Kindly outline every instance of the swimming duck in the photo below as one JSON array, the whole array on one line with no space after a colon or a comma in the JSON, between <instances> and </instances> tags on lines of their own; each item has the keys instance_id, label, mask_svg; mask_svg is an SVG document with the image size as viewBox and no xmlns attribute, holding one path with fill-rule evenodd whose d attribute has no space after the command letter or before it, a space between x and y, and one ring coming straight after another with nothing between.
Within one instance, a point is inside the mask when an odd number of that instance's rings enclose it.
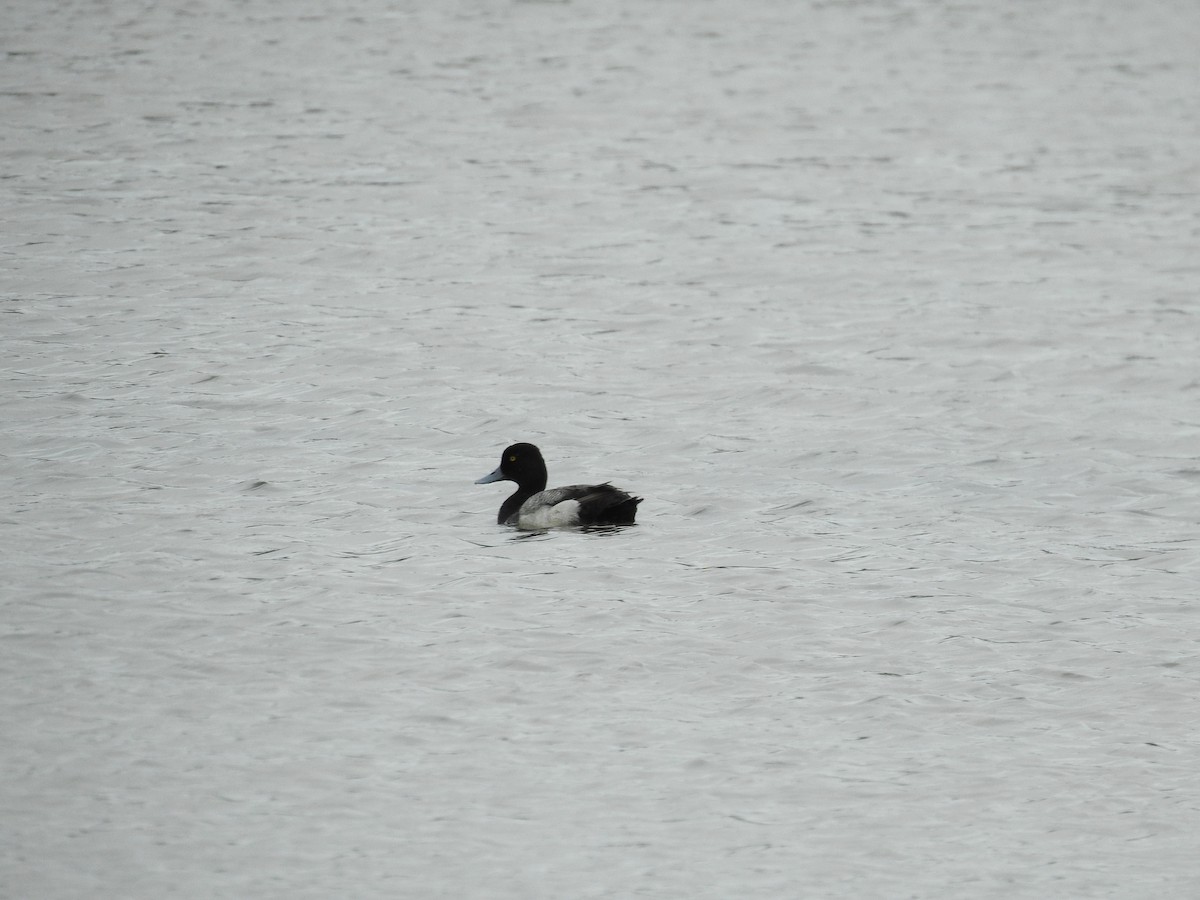
<instances>
[{"instance_id":1,"label":"swimming duck","mask_svg":"<svg viewBox=\"0 0 1200 900\"><path fill-rule=\"evenodd\" d=\"M539 448L529 443L517 443L505 448L498 468L474 483L483 484L506 480L517 483L517 491L504 502L498 513L498 524L507 524L530 530L540 530L557 526L634 524L637 506L642 500L607 483L596 485L575 485L546 490L547 469Z\"/></svg>"}]
</instances>

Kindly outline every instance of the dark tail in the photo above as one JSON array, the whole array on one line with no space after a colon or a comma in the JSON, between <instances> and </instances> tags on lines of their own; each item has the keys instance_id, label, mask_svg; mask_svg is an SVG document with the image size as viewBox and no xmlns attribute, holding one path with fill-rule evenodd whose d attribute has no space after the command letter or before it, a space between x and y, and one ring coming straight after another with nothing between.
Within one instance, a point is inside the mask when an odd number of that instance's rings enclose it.
<instances>
[{"instance_id":1,"label":"dark tail","mask_svg":"<svg viewBox=\"0 0 1200 900\"><path fill-rule=\"evenodd\" d=\"M619 525L634 524L638 505L643 498L627 495L621 501L610 507L606 512L605 524Z\"/></svg>"},{"instance_id":2,"label":"dark tail","mask_svg":"<svg viewBox=\"0 0 1200 900\"><path fill-rule=\"evenodd\" d=\"M605 484L602 489L580 499L580 519L582 523L602 525L634 525L638 504L642 503L642 499Z\"/></svg>"}]
</instances>

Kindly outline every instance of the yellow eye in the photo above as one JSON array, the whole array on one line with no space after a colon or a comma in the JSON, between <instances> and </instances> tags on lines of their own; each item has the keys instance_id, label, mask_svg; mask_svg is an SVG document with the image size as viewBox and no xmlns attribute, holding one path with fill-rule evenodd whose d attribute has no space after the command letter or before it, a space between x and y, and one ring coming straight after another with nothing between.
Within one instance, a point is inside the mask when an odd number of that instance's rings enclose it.
<instances>
[{"instance_id":1,"label":"yellow eye","mask_svg":"<svg viewBox=\"0 0 1200 900\"><path fill-rule=\"evenodd\" d=\"M517 458L516 455L510 455L508 459L509 462L515 462Z\"/></svg>"}]
</instances>

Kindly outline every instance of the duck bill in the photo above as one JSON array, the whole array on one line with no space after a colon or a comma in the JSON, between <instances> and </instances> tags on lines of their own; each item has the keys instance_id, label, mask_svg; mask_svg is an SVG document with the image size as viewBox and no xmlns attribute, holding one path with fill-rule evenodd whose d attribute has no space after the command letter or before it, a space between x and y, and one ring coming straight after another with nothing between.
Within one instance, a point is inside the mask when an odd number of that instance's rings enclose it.
<instances>
[{"instance_id":1,"label":"duck bill","mask_svg":"<svg viewBox=\"0 0 1200 900\"><path fill-rule=\"evenodd\" d=\"M486 484L504 480L505 477L499 468L474 482L476 484Z\"/></svg>"}]
</instances>

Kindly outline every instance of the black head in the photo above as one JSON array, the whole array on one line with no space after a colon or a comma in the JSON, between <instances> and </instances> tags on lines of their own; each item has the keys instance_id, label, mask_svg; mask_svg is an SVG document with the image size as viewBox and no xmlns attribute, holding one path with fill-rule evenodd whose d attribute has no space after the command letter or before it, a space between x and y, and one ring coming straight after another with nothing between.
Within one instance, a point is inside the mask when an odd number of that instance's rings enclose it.
<instances>
[{"instance_id":1,"label":"black head","mask_svg":"<svg viewBox=\"0 0 1200 900\"><path fill-rule=\"evenodd\" d=\"M515 482L523 489L534 492L544 490L547 479L547 472L544 460L538 448L531 443L516 443L506 448L502 454L500 464L492 473L478 480L476 484L482 484L505 480Z\"/></svg>"}]
</instances>

